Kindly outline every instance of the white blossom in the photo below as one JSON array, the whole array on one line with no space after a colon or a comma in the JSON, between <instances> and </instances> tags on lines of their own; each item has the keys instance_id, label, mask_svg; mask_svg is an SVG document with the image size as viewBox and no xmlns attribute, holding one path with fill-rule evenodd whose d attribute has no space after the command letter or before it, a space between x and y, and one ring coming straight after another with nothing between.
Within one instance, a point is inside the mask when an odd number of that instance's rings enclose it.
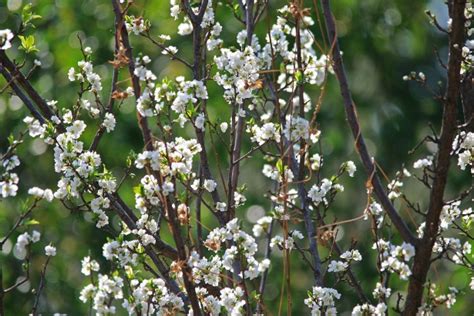
<instances>
[{"instance_id":1,"label":"white blossom","mask_svg":"<svg viewBox=\"0 0 474 316\"><path fill-rule=\"evenodd\" d=\"M108 133L112 132L115 128L116 122L116 120L113 114L111 113L106 113L104 118L103 125Z\"/></svg>"},{"instance_id":2,"label":"white blossom","mask_svg":"<svg viewBox=\"0 0 474 316\"><path fill-rule=\"evenodd\" d=\"M223 122L219 125L220 127L220 129L222 133L225 133L227 131L228 127L228 123L227 122Z\"/></svg>"},{"instance_id":3,"label":"white blossom","mask_svg":"<svg viewBox=\"0 0 474 316\"><path fill-rule=\"evenodd\" d=\"M227 210L227 206L226 203L222 202L217 202L216 205L216 210L221 211L219 212L224 212Z\"/></svg>"},{"instance_id":4,"label":"white blossom","mask_svg":"<svg viewBox=\"0 0 474 316\"><path fill-rule=\"evenodd\" d=\"M39 199L44 199L49 202L51 202L54 197L51 189L47 189L43 190L43 189L37 187L33 187L28 190L28 194L33 196Z\"/></svg>"},{"instance_id":5,"label":"white blossom","mask_svg":"<svg viewBox=\"0 0 474 316\"><path fill-rule=\"evenodd\" d=\"M308 193L309 198L313 201L316 205L322 202L325 202L325 197L327 194L331 189L333 185L332 181L328 179L323 179L320 186L314 185L311 188Z\"/></svg>"},{"instance_id":6,"label":"white blossom","mask_svg":"<svg viewBox=\"0 0 474 316\"><path fill-rule=\"evenodd\" d=\"M53 246L49 245L44 248L46 256L53 257L51 256L56 256L56 248Z\"/></svg>"},{"instance_id":7,"label":"white blossom","mask_svg":"<svg viewBox=\"0 0 474 316\"><path fill-rule=\"evenodd\" d=\"M183 36L191 34L193 30L193 27L190 21L186 20L186 21L178 25L178 34Z\"/></svg>"},{"instance_id":8,"label":"white blossom","mask_svg":"<svg viewBox=\"0 0 474 316\"><path fill-rule=\"evenodd\" d=\"M332 260L328 266L328 272L341 272L346 271L349 266L350 265L346 262Z\"/></svg>"},{"instance_id":9,"label":"white blossom","mask_svg":"<svg viewBox=\"0 0 474 316\"><path fill-rule=\"evenodd\" d=\"M347 161L345 164L345 171L347 171L350 177L353 177L355 172L356 172L356 166L353 161Z\"/></svg>"},{"instance_id":10,"label":"white blossom","mask_svg":"<svg viewBox=\"0 0 474 316\"><path fill-rule=\"evenodd\" d=\"M205 117L203 113L200 113L197 117L195 121L195 124L196 128L203 131L205 128L204 129L205 121Z\"/></svg>"},{"instance_id":11,"label":"white blossom","mask_svg":"<svg viewBox=\"0 0 474 316\"><path fill-rule=\"evenodd\" d=\"M0 50L6 50L10 48L11 48L11 40L12 40L14 36L10 29L2 29L4 30L0 30Z\"/></svg>"},{"instance_id":12,"label":"white blossom","mask_svg":"<svg viewBox=\"0 0 474 316\"><path fill-rule=\"evenodd\" d=\"M432 166L433 161L433 157L431 156L425 158L417 160L418 161L414 162L413 167L415 169L419 169L426 168Z\"/></svg>"},{"instance_id":13,"label":"white blossom","mask_svg":"<svg viewBox=\"0 0 474 316\"><path fill-rule=\"evenodd\" d=\"M335 307L335 300L339 300L341 298L341 294L336 290L332 288L328 288L315 286L313 287L311 292L308 293L308 297L304 301L305 305L311 309L311 315L321 315L322 311L326 311L326 315L336 315L337 313Z\"/></svg>"},{"instance_id":14,"label":"white blossom","mask_svg":"<svg viewBox=\"0 0 474 316\"><path fill-rule=\"evenodd\" d=\"M85 275L85 276L89 276L93 270L94 271L96 272L99 271L100 267L97 261L95 260L90 260L92 259L88 256L86 257L84 257L81 262L81 273Z\"/></svg>"}]
</instances>

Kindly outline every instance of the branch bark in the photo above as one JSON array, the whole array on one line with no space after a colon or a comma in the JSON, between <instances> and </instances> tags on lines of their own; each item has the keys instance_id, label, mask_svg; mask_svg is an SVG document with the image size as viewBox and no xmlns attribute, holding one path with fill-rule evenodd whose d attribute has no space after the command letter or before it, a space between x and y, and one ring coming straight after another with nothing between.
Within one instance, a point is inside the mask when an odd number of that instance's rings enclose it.
<instances>
[{"instance_id":1,"label":"branch bark","mask_svg":"<svg viewBox=\"0 0 474 316\"><path fill-rule=\"evenodd\" d=\"M323 285L321 264L314 224L309 207L308 195L304 183L305 171L304 173L305 163L305 156L306 152L304 149L306 144L303 138L300 143L300 159L298 163L294 156L293 150L290 151L292 156L290 163L293 165L294 173L296 170L298 186L298 192L303 213L305 227L307 235L309 239L309 248L312 256L315 269L313 274L316 285L321 286ZM296 6L295 11L296 40L297 58L297 70L304 74L304 67L302 59L301 30L301 21L302 17L301 13L303 9L296 0L292 5ZM299 116L304 118L304 86L303 82L298 82L297 89L299 104ZM284 122L286 118L282 117L282 121ZM292 146L291 142L288 146Z\"/></svg>"},{"instance_id":2,"label":"branch bark","mask_svg":"<svg viewBox=\"0 0 474 316\"><path fill-rule=\"evenodd\" d=\"M30 83L26 78L19 70L15 64L11 61L3 50L0 50L0 62L2 66L3 66L25 91L26 93L31 99L39 108L44 117L46 117L49 121L54 114L47 104L45 100L41 97Z\"/></svg>"},{"instance_id":3,"label":"branch bark","mask_svg":"<svg viewBox=\"0 0 474 316\"><path fill-rule=\"evenodd\" d=\"M118 27L117 32L120 32L122 45L123 45L126 51L126 55L129 61L128 66L129 73L131 77L135 98L138 99L141 94L141 89L139 79L134 73L135 68L132 49L128 38L128 34L123 19L123 13L120 5L116 0L112 0L113 9L115 15L118 20ZM187 255L186 250L177 219L176 211L169 199L167 198L165 208L166 208L169 221L169 225L176 245L179 261L183 262L187 262ZM184 264L183 271L183 279L187 294L193 310L194 315L201 315L201 311L194 285L192 281L191 270L186 264ZM147 118L142 116L138 111L137 114L137 118L142 134L145 148L150 151L154 150L151 132L149 128ZM161 187L161 174L154 172L155 177Z\"/></svg>"},{"instance_id":4,"label":"branch bark","mask_svg":"<svg viewBox=\"0 0 474 316\"><path fill-rule=\"evenodd\" d=\"M474 132L474 66L469 71L464 74L462 81L462 88L461 93L464 119L464 123L467 124L466 130L470 132Z\"/></svg>"},{"instance_id":5,"label":"branch bark","mask_svg":"<svg viewBox=\"0 0 474 316\"><path fill-rule=\"evenodd\" d=\"M194 58L192 67L193 73L193 78L196 80L203 80L205 77L205 52L203 52L202 33L202 29L201 25L206 8L208 4L208 0L206 0L201 3L200 9L197 15L192 12L192 10L185 10L193 25L193 58ZM205 140L205 133L202 129L195 128L196 137L202 149L200 153L200 187L205 179L211 179L215 180L211 173ZM214 190L211 194L212 199L215 204L221 201L218 190ZM216 215L221 225L225 225L225 220L221 213L217 211ZM206 101L202 99L201 112L206 116ZM185 8L190 7L189 0L183 0L183 4ZM200 203L202 191L198 200L199 204ZM198 228L200 229L201 225L198 221ZM197 205L197 209L200 210L200 205Z\"/></svg>"},{"instance_id":6,"label":"branch bark","mask_svg":"<svg viewBox=\"0 0 474 316\"><path fill-rule=\"evenodd\" d=\"M6 80L14 92L22 101L28 109L35 119L36 119L42 124L46 123L43 117L37 110L34 105L31 101L23 92L20 87L15 81L13 77L10 74L5 68L4 66L0 65L0 72L2 75Z\"/></svg>"},{"instance_id":7,"label":"branch bark","mask_svg":"<svg viewBox=\"0 0 474 316\"><path fill-rule=\"evenodd\" d=\"M376 167L373 160L369 154L364 138L361 132L360 125L357 116L356 107L353 101L346 74L339 45L334 18L331 11L329 0L321 0L329 41L332 45L333 65L334 71L338 80L346 114L346 119L352 132L355 142L356 148L362 162L367 175L371 176L371 181L375 194L400 234L404 241L414 245L418 244L418 239L414 236L389 199L383 187L376 171Z\"/></svg>"},{"instance_id":8,"label":"branch bark","mask_svg":"<svg viewBox=\"0 0 474 316\"><path fill-rule=\"evenodd\" d=\"M439 144L434 173L434 178L430 195L430 199L428 211L426 218L426 226L423 237L416 250L408 291L405 307L403 315L415 315L422 302L424 288L431 261L432 250L439 230L440 216L444 203L443 198L446 185L450 162L452 145L457 129L457 102L461 87L460 88L461 77L460 72L462 60L462 53L461 49L463 45L465 36L464 29L465 18L464 11L467 0L450 0L448 3L450 15L452 22L452 29L449 35L449 53L447 86L444 101L441 135L439 139Z\"/></svg>"}]
</instances>

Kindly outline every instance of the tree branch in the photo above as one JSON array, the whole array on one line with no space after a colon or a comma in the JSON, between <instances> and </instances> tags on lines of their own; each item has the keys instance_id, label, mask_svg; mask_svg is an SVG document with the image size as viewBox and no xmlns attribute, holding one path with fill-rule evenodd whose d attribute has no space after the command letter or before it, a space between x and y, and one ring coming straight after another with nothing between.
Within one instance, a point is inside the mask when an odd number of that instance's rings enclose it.
<instances>
[{"instance_id":1,"label":"tree branch","mask_svg":"<svg viewBox=\"0 0 474 316\"><path fill-rule=\"evenodd\" d=\"M357 116L355 103L353 102L347 79L337 36L335 22L330 7L329 0L321 0L329 41L332 45L333 61L333 65L334 71L338 80L346 114L346 118L351 129L355 142L356 148L368 176L374 174L371 181L375 193L391 220L399 232L404 241L414 245L419 242L409 229L404 221L397 212L387 195L376 172L376 167L369 153L363 136L361 132Z\"/></svg>"},{"instance_id":2,"label":"tree branch","mask_svg":"<svg viewBox=\"0 0 474 316\"><path fill-rule=\"evenodd\" d=\"M15 81L6 69L1 65L0 66L0 72L4 78L5 78L12 89L15 93L22 101L26 106L30 112L34 117L36 119L41 123L39 124L44 124L45 122L44 118L43 117L36 109L30 100L23 92Z\"/></svg>"},{"instance_id":3,"label":"tree branch","mask_svg":"<svg viewBox=\"0 0 474 316\"><path fill-rule=\"evenodd\" d=\"M439 140L437 158L436 156L434 178L430 195L430 199L423 238L417 247L410 279L405 307L403 315L415 315L422 302L425 281L430 267L430 261L433 247L439 230L440 216L444 203L443 198L446 185L451 155L452 144L456 133L457 127L456 117L457 113L457 103L460 90L460 85L461 79L460 72L462 60L462 53L461 49L463 45L465 36L464 31L465 18L464 11L467 0L450 0L448 3L449 10L452 21L452 29L449 35L449 54L447 84L444 100L441 135Z\"/></svg>"},{"instance_id":4,"label":"tree branch","mask_svg":"<svg viewBox=\"0 0 474 316\"><path fill-rule=\"evenodd\" d=\"M19 84L26 92L31 99L39 108L44 117L50 120L53 115L55 115L49 107L46 102L37 92L30 83L20 71L12 61L11 61L3 50L0 50L0 61L1 65L7 69L12 77L17 80Z\"/></svg>"}]
</instances>

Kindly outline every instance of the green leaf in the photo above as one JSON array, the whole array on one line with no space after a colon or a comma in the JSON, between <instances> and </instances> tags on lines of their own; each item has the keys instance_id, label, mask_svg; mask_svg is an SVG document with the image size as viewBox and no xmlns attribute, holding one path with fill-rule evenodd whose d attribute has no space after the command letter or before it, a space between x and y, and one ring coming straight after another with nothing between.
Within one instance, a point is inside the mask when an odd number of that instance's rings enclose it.
<instances>
[{"instance_id":1,"label":"green leaf","mask_svg":"<svg viewBox=\"0 0 474 316\"><path fill-rule=\"evenodd\" d=\"M295 74L295 78L298 84L300 84L300 85L304 83L304 76L302 72L298 70Z\"/></svg>"},{"instance_id":2,"label":"green leaf","mask_svg":"<svg viewBox=\"0 0 474 316\"><path fill-rule=\"evenodd\" d=\"M43 18L40 15L36 14L34 14L32 10L33 8L32 4L30 3L28 4L27 4L23 7L21 16L22 18L22 22L24 25L25 26L30 26L34 27L34 26L31 22L34 20Z\"/></svg>"},{"instance_id":3,"label":"green leaf","mask_svg":"<svg viewBox=\"0 0 474 316\"><path fill-rule=\"evenodd\" d=\"M135 194L142 195L143 193L143 189L142 185L138 185L134 187L133 186L133 191Z\"/></svg>"},{"instance_id":4,"label":"green leaf","mask_svg":"<svg viewBox=\"0 0 474 316\"><path fill-rule=\"evenodd\" d=\"M21 45L20 49L26 50L25 51L26 53L37 52L38 50L35 45L35 39L33 35L24 36L20 35L17 37L19 37L21 41Z\"/></svg>"},{"instance_id":5,"label":"green leaf","mask_svg":"<svg viewBox=\"0 0 474 316\"><path fill-rule=\"evenodd\" d=\"M35 219L31 219L27 221L23 224L27 226L33 225L37 225L41 223L37 220Z\"/></svg>"},{"instance_id":6,"label":"green leaf","mask_svg":"<svg viewBox=\"0 0 474 316\"><path fill-rule=\"evenodd\" d=\"M279 158L276 164L276 167L279 173L282 174L284 172L283 161L280 159Z\"/></svg>"},{"instance_id":7,"label":"green leaf","mask_svg":"<svg viewBox=\"0 0 474 316\"><path fill-rule=\"evenodd\" d=\"M14 144L15 138L13 134L10 134L8 137L8 141L10 145L10 146Z\"/></svg>"},{"instance_id":8,"label":"green leaf","mask_svg":"<svg viewBox=\"0 0 474 316\"><path fill-rule=\"evenodd\" d=\"M189 117L193 117L196 112L196 108L195 107L193 103L192 105L191 101L188 106L187 113L187 114Z\"/></svg>"}]
</instances>

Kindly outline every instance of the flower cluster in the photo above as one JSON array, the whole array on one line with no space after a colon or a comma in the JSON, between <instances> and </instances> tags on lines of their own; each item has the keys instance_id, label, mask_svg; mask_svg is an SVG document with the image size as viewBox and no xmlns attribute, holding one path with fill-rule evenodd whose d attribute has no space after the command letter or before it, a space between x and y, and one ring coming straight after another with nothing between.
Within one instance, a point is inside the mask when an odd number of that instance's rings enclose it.
<instances>
[{"instance_id":1,"label":"flower cluster","mask_svg":"<svg viewBox=\"0 0 474 316\"><path fill-rule=\"evenodd\" d=\"M293 142L297 142L301 139L307 140L310 136L309 122L305 119L301 117L297 117L289 115L286 118L286 122L285 127L283 131L284 134L287 139Z\"/></svg>"},{"instance_id":2,"label":"flower cluster","mask_svg":"<svg viewBox=\"0 0 474 316\"><path fill-rule=\"evenodd\" d=\"M322 179L320 186L316 185L316 184L312 186L308 193L308 197L317 205L321 203L327 204L328 202L326 198L326 195L334 188L338 188L333 186L333 182L331 180L327 179Z\"/></svg>"},{"instance_id":3,"label":"flower cluster","mask_svg":"<svg viewBox=\"0 0 474 316\"><path fill-rule=\"evenodd\" d=\"M278 127L273 123L269 122L262 125L261 127L257 125L253 125L251 128L251 134L253 135L251 139L252 141L257 143L258 145L262 145L271 140L278 142L280 141L280 134L278 130Z\"/></svg>"},{"instance_id":4,"label":"flower cluster","mask_svg":"<svg viewBox=\"0 0 474 316\"><path fill-rule=\"evenodd\" d=\"M421 159L418 160L414 162L413 167L415 169L421 169L431 167L433 163L433 156L428 156L428 157Z\"/></svg>"},{"instance_id":5,"label":"flower cluster","mask_svg":"<svg viewBox=\"0 0 474 316\"><path fill-rule=\"evenodd\" d=\"M53 193L51 189L47 189L43 190L43 189L37 187L33 187L28 190L28 194L32 195L33 196L38 199L44 199L49 202L51 202L53 199L54 198Z\"/></svg>"},{"instance_id":6,"label":"flower cluster","mask_svg":"<svg viewBox=\"0 0 474 316\"><path fill-rule=\"evenodd\" d=\"M465 73L465 72L470 70L474 64L474 41L473 37L474 33L474 27L473 23L474 17L474 7L472 2L467 2L465 7L464 14L466 19L465 24L465 29L466 27L468 37L462 49L463 62L462 64L461 73Z\"/></svg>"},{"instance_id":7,"label":"flower cluster","mask_svg":"<svg viewBox=\"0 0 474 316\"><path fill-rule=\"evenodd\" d=\"M456 301L456 297L459 292L456 288L452 287L448 287L449 293L445 294L437 295L438 286L433 283L428 286L427 300L419 307L417 315L424 316L433 315L433 310L438 307L445 305L448 310L453 306Z\"/></svg>"},{"instance_id":8,"label":"flower cluster","mask_svg":"<svg viewBox=\"0 0 474 316\"><path fill-rule=\"evenodd\" d=\"M253 92L258 89L259 71L261 67L261 63L257 56L256 56L253 48L248 46L242 50L235 50L224 48L220 50L221 55L215 57L214 60L218 70L214 77L215 82L224 88L224 97L228 103L233 104L233 103L242 104L245 99L249 99L253 96Z\"/></svg>"},{"instance_id":9,"label":"flower cluster","mask_svg":"<svg viewBox=\"0 0 474 316\"><path fill-rule=\"evenodd\" d=\"M355 306L352 311L351 315L354 316L362 316L366 315L381 316L386 315L387 307L385 303L380 303L375 306L368 303L363 304Z\"/></svg>"},{"instance_id":10,"label":"flower cluster","mask_svg":"<svg viewBox=\"0 0 474 316\"><path fill-rule=\"evenodd\" d=\"M90 300L92 301L92 308L96 313L101 315L114 314L116 313L116 307L112 304L113 300L122 299L124 297L122 289L124 285L123 279L118 276L110 277L106 275L99 274L97 284L98 285L90 284L83 288L80 294L80 300L85 303Z\"/></svg>"},{"instance_id":11,"label":"flower cluster","mask_svg":"<svg viewBox=\"0 0 474 316\"><path fill-rule=\"evenodd\" d=\"M139 34L148 30L149 28L149 24L141 17L130 16L126 16L125 18L126 20L125 24L126 28L129 33L134 33L135 35L139 35Z\"/></svg>"},{"instance_id":12,"label":"flower cluster","mask_svg":"<svg viewBox=\"0 0 474 316\"><path fill-rule=\"evenodd\" d=\"M100 267L100 266L96 260L90 260L92 259L88 256L86 257L84 257L81 262L81 273L85 275L86 276L90 276L92 272L92 271L97 272L99 271Z\"/></svg>"},{"instance_id":13,"label":"flower cluster","mask_svg":"<svg viewBox=\"0 0 474 316\"><path fill-rule=\"evenodd\" d=\"M469 261L469 257L472 252L472 247L469 241L462 243L460 239L451 237L438 237L435 242L433 248L433 252L440 255L457 264L463 264Z\"/></svg>"},{"instance_id":14,"label":"flower cluster","mask_svg":"<svg viewBox=\"0 0 474 316\"><path fill-rule=\"evenodd\" d=\"M453 143L453 153L458 156L458 165L461 170L465 170L467 166L471 166L471 174L474 174L474 132L467 132L461 131L456 137Z\"/></svg>"},{"instance_id":15,"label":"flower cluster","mask_svg":"<svg viewBox=\"0 0 474 316\"><path fill-rule=\"evenodd\" d=\"M384 239L379 239L373 246L372 248L377 250L381 258L381 271L387 271L395 273L399 275L402 280L407 280L412 273L407 263L409 262L411 258L415 255L415 248L410 244L404 242L401 246L397 246L392 244L388 241L382 240Z\"/></svg>"},{"instance_id":16,"label":"flower cluster","mask_svg":"<svg viewBox=\"0 0 474 316\"><path fill-rule=\"evenodd\" d=\"M319 287L315 286L312 290L313 291L308 293L308 298L305 299L304 302L311 310L311 315L336 315L337 311L335 305L335 299L339 300L341 298L341 294L336 290L332 288Z\"/></svg>"},{"instance_id":17,"label":"flower cluster","mask_svg":"<svg viewBox=\"0 0 474 316\"><path fill-rule=\"evenodd\" d=\"M361 261L362 257L359 251L352 249L354 250L347 251L341 254L340 257L344 261L339 261L333 260L329 263L328 268L328 272L341 272L346 271L351 263L351 262L356 261Z\"/></svg>"},{"instance_id":18,"label":"flower cluster","mask_svg":"<svg viewBox=\"0 0 474 316\"><path fill-rule=\"evenodd\" d=\"M383 286L380 282L377 282L376 286L372 294L373 294L374 298L378 300L384 300L389 298L392 292L391 288L387 288Z\"/></svg>"},{"instance_id":19,"label":"flower cluster","mask_svg":"<svg viewBox=\"0 0 474 316\"><path fill-rule=\"evenodd\" d=\"M11 171L20 165L20 161L17 155L11 155L13 156L3 158L1 162L2 162L2 166L4 170L0 177L0 194L2 198L4 198L16 196L18 190L18 186L19 178L17 174Z\"/></svg>"},{"instance_id":20,"label":"flower cluster","mask_svg":"<svg viewBox=\"0 0 474 316\"><path fill-rule=\"evenodd\" d=\"M90 85L89 88L91 91L96 93L101 91L102 89L101 77L96 73L94 72L93 65L90 60L83 60L78 62L79 71L72 67L69 70L68 74L68 78L71 82L76 81L83 83L87 83ZM91 113L94 114L93 110Z\"/></svg>"},{"instance_id":21,"label":"flower cluster","mask_svg":"<svg viewBox=\"0 0 474 316\"><path fill-rule=\"evenodd\" d=\"M374 217L377 228L381 228L382 225L384 220L383 208L380 204L374 201L368 206L364 212L364 218L366 221L369 217L369 215Z\"/></svg>"},{"instance_id":22,"label":"flower cluster","mask_svg":"<svg viewBox=\"0 0 474 316\"><path fill-rule=\"evenodd\" d=\"M10 48L11 48L11 40L12 40L14 36L10 29L2 29L4 30L0 30L0 50L6 50Z\"/></svg>"},{"instance_id":23,"label":"flower cluster","mask_svg":"<svg viewBox=\"0 0 474 316\"><path fill-rule=\"evenodd\" d=\"M187 140L183 138L178 137L172 142L155 142L154 146L157 150L149 151L145 151L139 154L135 161L135 165L138 169L142 169L148 166L155 171L159 171L162 177L160 185L154 175L145 175L141 180L141 185L137 188L135 197L136 201L136 207L144 214L147 210L147 203L154 205L158 205L161 197L171 193L175 190L172 178L178 176L184 176L190 180L194 177L192 170L193 157L202 150L201 146L196 139ZM204 186L209 192L214 191L217 185L214 181L209 179L204 182Z\"/></svg>"},{"instance_id":24,"label":"flower cluster","mask_svg":"<svg viewBox=\"0 0 474 316\"><path fill-rule=\"evenodd\" d=\"M296 28L290 26L289 21L293 15L289 6L285 6L281 9L277 11L282 15L277 18L277 22L272 27L269 35L266 39L267 43L263 49L262 57L270 67L272 60L272 53L281 57L285 71L280 74L278 81L281 86L286 86L286 91L292 91L298 82L313 85L321 85L325 80L327 70L332 70L329 65L327 56L325 54L318 57L314 48L314 41L315 37L310 28L314 23L314 19L306 15L302 20L299 38L301 45L300 50L303 67L302 71L296 66L298 62L298 47L296 43ZM295 44L290 49L288 37L293 37L292 41Z\"/></svg>"},{"instance_id":25,"label":"flower cluster","mask_svg":"<svg viewBox=\"0 0 474 316\"><path fill-rule=\"evenodd\" d=\"M15 246L17 250L21 256L25 255L27 251L27 246L40 240L41 235L38 231L34 230L30 235L28 232L21 234L17 237L17 241Z\"/></svg>"},{"instance_id":26,"label":"flower cluster","mask_svg":"<svg viewBox=\"0 0 474 316\"><path fill-rule=\"evenodd\" d=\"M239 274L245 279L255 279L269 267L270 262L267 258L259 262L255 257L257 253L258 247L254 238L240 229L237 219L233 219L227 223L225 227L217 228L210 232L204 244L208 249L216 254L210 259L199 257L198 253L193 253L188 261L188 265L193 268L193 277L197 283L203 282L211 285L215 285L221 281L221 275L216 271L232 271ZM219 254L223 244L229 245L222 255Z\"/></svg>"},{"instance_id":27,"label":"flower cluster","mask_svg":"<svg viewBox=\"0 0 474 316\"><path fill-rule=\"evenodd\" d=\"M302 240L304 237L300 231L296 230L295 230L291 232L290 232L286 238L282 236L278 235L277 235L271 239L270 246L272 248L278 247L280 249L292 250L295 246L295 238L298 239Z\"/></svg>"}]
</instances>

